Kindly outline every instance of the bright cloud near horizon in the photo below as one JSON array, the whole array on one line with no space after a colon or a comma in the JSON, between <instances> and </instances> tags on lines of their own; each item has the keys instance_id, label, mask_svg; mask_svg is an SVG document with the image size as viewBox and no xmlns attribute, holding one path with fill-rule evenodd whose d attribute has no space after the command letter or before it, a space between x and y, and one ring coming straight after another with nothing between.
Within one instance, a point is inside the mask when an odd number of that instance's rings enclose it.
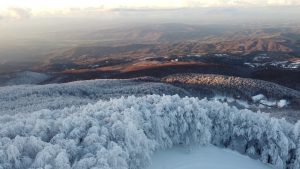
<instances>
[{"instance_id":1,"label":"bright cloud near horizon","mask_svg":"<svg viewBox=\"0 0 300 169\"><path fill-rule=\"evenodd\" d=\"M122 7L127 8L137 8L141 7L142 8L148 7L153 8L157 7L158 8L167 8L190 7L194 6L199 7L218 6L222 6L253 5L263 6L270 5L300 5L300 0L71 0L73 1L67 0L9 0L7 1L0 1L0 8L7 8L14 7L29 8L35 10L50 8L68 8L72 7L76 8L93 7L118 8Z\"/></svg>"},{"instance_id":2,"label":"bright cloud near horizon","mask_svg":"<svg viewBox=\"0 0 300 169\"><path fill-rule=\"evenodd\" d=\"M132 9L146 8L153 9L179 8L200 7L220 7L243 6L289 6L300 5L300 0L71 0L8 0L6 1L0 1L0 18L9 18L20 19L28 17L32 15L36 16L48 14L57 14L66 13L76 10L93 8L96 9L108 10L117 8Z\"/></svg>"}]
</instances>

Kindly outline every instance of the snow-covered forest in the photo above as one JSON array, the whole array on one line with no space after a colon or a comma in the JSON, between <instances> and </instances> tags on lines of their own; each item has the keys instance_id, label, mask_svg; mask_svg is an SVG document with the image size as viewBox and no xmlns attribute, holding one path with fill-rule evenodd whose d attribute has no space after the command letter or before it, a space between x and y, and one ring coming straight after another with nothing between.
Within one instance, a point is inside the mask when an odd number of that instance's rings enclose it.
<instances>
[{"instance_id":1,"label":"snow-covered forest","mask_svg":"<svg viewBox=\"0 0 300 169\"><path fill-rule=\"evenodd\" d=\"M131 96L129 95L141 96L149 94L158 94L167 93L170 95L178 94L181 96L190 96L189 93L182 89L168 84L153 82L146 82L130 80L90 80L88 81L79 81L70 83L60 84L36 85L19 85L3 87L0 87L0 115L6 114L27 113L43 109L48 109L52 110L57 109L61 109L67 107L85 105L89 103L94 103L99 100L108 100L111 98L118 98L122 96Z\"/></svg>"},{"instance_id":2,"label":"snow-covered forest","mask_svg":"<svg viewBox=\"0 0 300 169\"><path fill-rule=\"evenodd\" d=\"M11 114L3 114L0 118L0 169L7 169L43 168L52 169L67 168L82 169L86 168L101 169L139 169L147 166L151 160L151 156L155 150L169 148L175 145L207 145L211 144L232 149L279 168L300 169L300 122L291 124L282 119L274 119L263 113L237 109L219 101L212 101L190 97L181 97L177 95L170 96L148 95L139 97L131 96L108 100L100 100L95 103L50 110L45 109L24 113L19 109Z\"/></svg>"}]
</instances>

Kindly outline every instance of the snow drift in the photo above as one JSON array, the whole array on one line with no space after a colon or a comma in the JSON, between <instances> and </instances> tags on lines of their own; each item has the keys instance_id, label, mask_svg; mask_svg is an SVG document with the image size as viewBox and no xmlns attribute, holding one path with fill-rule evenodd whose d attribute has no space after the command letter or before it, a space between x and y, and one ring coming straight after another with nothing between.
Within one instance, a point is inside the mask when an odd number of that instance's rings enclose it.
<instances>
[{"instance_id":1,"label":"snow drift","mask_svg":"<svg viewBox=\"0 0 300 169\"><path fill-rule=\"evenodd\" d=\"M232 149L279 168L299 169L300 165L300 123L293 125L283 120L270 118L265 114L253 112L249 110L239 110L224 103L217 101L200 100L196 98L182 98L178 96L169 96L147 95L149 96L114 99L107 101L99 101L93 104L54 110L45 109L25 114L21 112L11 115L1 115L0 120L0 169L22 169L29 168L66 169L70 168L79 169L91 168L96 169L139 169L148 165L155 150L169 148L175 145L207 145L211 144Z\"/></svg>"}]
</instances>

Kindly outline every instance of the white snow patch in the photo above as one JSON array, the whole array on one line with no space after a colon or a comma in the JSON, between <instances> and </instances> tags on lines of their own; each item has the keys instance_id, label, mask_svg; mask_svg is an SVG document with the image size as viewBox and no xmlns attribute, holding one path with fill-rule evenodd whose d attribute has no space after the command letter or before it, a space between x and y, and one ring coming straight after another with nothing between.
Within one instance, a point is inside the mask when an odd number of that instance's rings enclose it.
<instances>
[{"instance_id":1,"label":"white snow patch","mask_svg":"<svg viewBox=\"0 0 300 169\"><path fill-rule=\"evenodd\" d=\"M258 102L266 97L262 94L259 94L254 96L253 95L252 99L254 102Z\"/></svg>"},{"instance_id":2,"label":"white snow patch","mask_svg":"<svg viewBox=\"0 0 300 169\"><path fill-rule=\"evenodd\" d=\"M286 107L288 105L288 101L283 99L277 102L277 106L280 108Z\"/></svg>"},{"instance_id":3,"label":"white snow patch","mask_svg":"<svg viewBox=\"0 0 300 169\"><path fill-rule=\"evenodd\" d=\"M241 107L245 108L249 108L250 107L248 103L246 101L240 100L236 100L236 103L240 105Z\"/></svg>"},{"instance_id":4,"label":"white snow patch","mask_svg":"<svg viewBox=\"0 0 300 169\"><path fill-rule=\"evenodd\" d=\"M262 100L260 100L260 104L262 104L266 106L271 107L275 106L277 103L276 101Z\"/></svg>"},{"instance_id":5,"label":"white snow patch","mask_svg":"<svg viewBox=\"0 0 300 169\"><path fill-rule=\"evenodd\" d=\"M157 152L155 152L153 156L151 165L146 169L273 169L270 166L262 163L260 161L254 160L246 156L241 155L236 152L226 149L218 148L214 146L198 147L200 146L193 146L186 148L177 146L170 149L165 150L161 150Z\"/></svg>"},{"instance_id":6,"label":"white snow patch","mask_svg":"<svg viewBox=\"0 0 300 169\"><path fill-rule=\"evenodd\" d=\"M271 107L275 107L277 106L279 108L287 107L288 105L288 101L284 99L278 100L280 101L268 99L262 94L259 94L252 97L253 102L258 103L259 108ZM247 108L246 106L245 108Z\"/></svg>"}]
</instances>

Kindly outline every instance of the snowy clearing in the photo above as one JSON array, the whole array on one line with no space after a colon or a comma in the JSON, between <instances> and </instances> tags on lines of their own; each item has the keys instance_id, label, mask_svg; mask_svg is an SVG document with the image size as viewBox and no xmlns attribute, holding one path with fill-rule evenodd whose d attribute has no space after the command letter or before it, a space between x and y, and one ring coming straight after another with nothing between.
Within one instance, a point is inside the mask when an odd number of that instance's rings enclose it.
<instances>
[{"instance_id":1,"label":"snowy clearing","mask_svg":"<svg viewBox=\"0 0 300 169\"><path fill-rule=\"evenodd\" d=\"M241 155L236 152L226 149L219 148L212 146L198 147L200 146L182 147L177 146L170 149L165 150L161 150L157 152L155 152L152 159L151 164L147 169L272 169L272 167L268 165L261 163L260 161L254 160L246 156Z\"/></svg>"}]
</instances>

